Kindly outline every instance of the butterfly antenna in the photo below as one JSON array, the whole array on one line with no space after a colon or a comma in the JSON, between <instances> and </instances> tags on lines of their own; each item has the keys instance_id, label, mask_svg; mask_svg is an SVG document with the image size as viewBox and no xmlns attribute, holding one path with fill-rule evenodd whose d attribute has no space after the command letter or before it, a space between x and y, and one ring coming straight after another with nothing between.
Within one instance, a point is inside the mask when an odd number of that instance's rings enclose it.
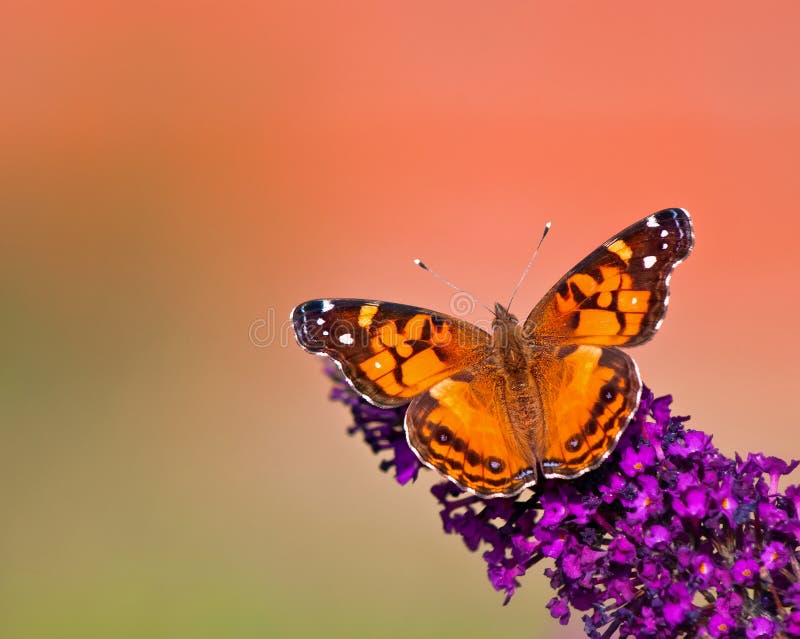
<instances>
[{"instance_id":1,"label":"butterfly antenna","mask_svg":"<svg viewBox=\"0 0 800 639\"><path fill-rule=\"evenodd\" d=\"M536 257L543 242L551 227L551 223L549 220L545 226L541 237L519 280L514 289L507 305L506 310L510 309L513 300L521 285L528 273Z\"/></svg>"},{"instance_id":2,"label":"butterfly antenna","mask_svg":"<svg viewBox=\"0 0 800 639\"><path fill-rule=\"evenodd\" d=\"M467 296L472 300L487 310L494 316L494 311L470 293L454 284L436 272L434 271L419 259L418 258L413 260L415 264L455 290Z\"/></svg>"}]
</instances>

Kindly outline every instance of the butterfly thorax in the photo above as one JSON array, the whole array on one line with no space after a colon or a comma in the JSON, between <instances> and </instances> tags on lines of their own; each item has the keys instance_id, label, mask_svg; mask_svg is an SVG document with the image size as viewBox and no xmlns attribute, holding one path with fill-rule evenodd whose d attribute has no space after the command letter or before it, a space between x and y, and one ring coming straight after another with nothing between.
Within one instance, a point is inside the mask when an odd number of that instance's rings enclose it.
<instances>
[{"instance_id":1,"label":"butterfly thorax","mask_svg":"<svg viewBox=\"0 0 800 639\"><path fill-rule=\"evenodd\" d=\"M536 357L536 351L525 337L517 318L501 305L496 303L493 325L492 348L492 359L498 375L496 390L497 405L502 406L507 422L514 432L513 436L505 434L506 446L533 465L533 454L534 438L541 435L531 428L531 424L541 424L543 414L540 400L535 391L535 385L531 375L532 358Z\"/></svg>"},{"instance_id":2,"label":"butterfly thorax","mask_svg":"<svg viewBox=\"0 0 800 639\"><path fill-rule=\"evenodd\" d=\"M526 354L525 341L518 319L500 304L495 303L495 318L493 322L492 348L496 367L508 374L521 373L529 368Z\"/></svg>"}]
</instances>

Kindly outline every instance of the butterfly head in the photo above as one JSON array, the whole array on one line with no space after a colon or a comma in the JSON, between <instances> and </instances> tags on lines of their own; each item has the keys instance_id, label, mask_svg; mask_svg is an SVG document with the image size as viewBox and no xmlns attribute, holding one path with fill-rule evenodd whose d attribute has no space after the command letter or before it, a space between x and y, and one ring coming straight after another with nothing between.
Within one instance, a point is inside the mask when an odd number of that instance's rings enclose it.
<instances>
[{"instance_id":1,"label":"butterfly head","mask_svg":"<svg viewBox=\"0 0 800 639\"><path fill-rule=\"evenodd\" d=\"M512 326L518 324L518 318L514 315L510 313L508 309L499 303L495 303L495 307L494 312L495 318L493 321L493 329L496 330L501 327Z\"/></svg>"}]
</instances>

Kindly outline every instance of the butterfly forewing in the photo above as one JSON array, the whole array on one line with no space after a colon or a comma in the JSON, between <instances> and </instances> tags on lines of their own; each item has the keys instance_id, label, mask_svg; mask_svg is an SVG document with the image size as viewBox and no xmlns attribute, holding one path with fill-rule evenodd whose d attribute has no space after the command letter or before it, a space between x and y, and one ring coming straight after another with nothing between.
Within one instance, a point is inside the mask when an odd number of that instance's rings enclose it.
<instances>
[{"instance_id":1,"label":"butterfly forewing","mask_svg":"<svg viewBox=\"0 0 800 639\"><path fill-rule=\"evenodd\" d=\"M668 285L671 272L689 253L693 245L692 221L684 209L665 209L632 225L594 251L561 279L536 306L524 323L524 332L539 342L632 346L642 344L651 338L659 327L665 313L669 295Z\"/></svg>"},{"instance_id":2,"label":"butterfly forewing","mask_svg":"<svg viewBox=\"0 0 800 639\"><path fill-rule=\"evenodd\" d=\"M438 382L486 357L489 350L490 336L483 330L459 319L412 306L359 299L310 300L292 311L292 320L298 343L308 351L329 356L339 363L343 373L356 390L374 404L387 407L405 404Z\"/></svg>"}]
</instances>

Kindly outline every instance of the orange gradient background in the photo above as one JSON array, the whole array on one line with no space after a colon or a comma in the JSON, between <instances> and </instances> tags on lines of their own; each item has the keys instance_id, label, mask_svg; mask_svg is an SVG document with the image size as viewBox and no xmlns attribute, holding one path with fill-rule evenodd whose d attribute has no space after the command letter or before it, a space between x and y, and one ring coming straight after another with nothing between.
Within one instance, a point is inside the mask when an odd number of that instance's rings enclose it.
<instances>
[{"instance_id":1,"label":"orange gradient background","mask_svg":"<svg viewBox=\"0 0 800 639\"><path fill-rule=\"evenodd\" d=\"M449 310L450 291L410 263L418 256L488 303L506 300L547 219L554 226L514 306L523 315L563 272L618 230L656 209L679 205L693 213L697 238L694 254L675 272L669 316L655 341L634 351L645 381L658 394L673 393L675 411L710 433L725 454L758 450L788 457L799 456L792 393L798 380L798 232L800 109L797 3L463 2L425 3L97 3L6 6L0 25L0 187L3 325L1 421L0 634L5 637L580 637L580 619L561 629L543 607L551 594L537 566L507 609L487 581L482 559L442 533L428 478L400 489L362 443L345 435L348 412L329 402L320 362L297 349L285 320L292 306L311 297L364 296Z\"/></svg>"}]
</instances>

